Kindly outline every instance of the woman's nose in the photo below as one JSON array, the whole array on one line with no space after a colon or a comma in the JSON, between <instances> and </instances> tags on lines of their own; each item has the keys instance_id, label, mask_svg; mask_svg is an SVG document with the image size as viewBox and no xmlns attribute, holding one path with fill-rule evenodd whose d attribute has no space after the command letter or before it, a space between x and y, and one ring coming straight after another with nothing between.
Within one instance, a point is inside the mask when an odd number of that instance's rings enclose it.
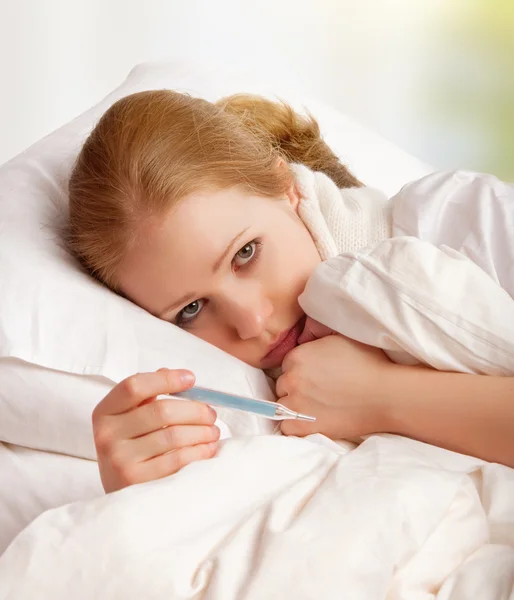
<instances>
[{"instance_id":1,"label":"woman's nose","mask_svg":"<svg viewBox=\"0 0 514 600\"><path fill-rule=\"evenodd\" d=\"M272 303L265 297L244 298L240 297L227 306L227 318L238 334L241 339L245 340L260 336L267 329L267 321L273 311Z\"/></svg>"}]
</instances>

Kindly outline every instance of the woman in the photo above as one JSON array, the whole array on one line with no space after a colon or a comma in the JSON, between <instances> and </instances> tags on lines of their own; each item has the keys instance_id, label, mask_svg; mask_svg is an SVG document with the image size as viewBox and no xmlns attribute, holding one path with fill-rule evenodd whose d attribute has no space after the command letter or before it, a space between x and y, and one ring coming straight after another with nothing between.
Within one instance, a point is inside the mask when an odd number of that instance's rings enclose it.
<instances>
[{"instance_id":1,"label":"woman","mask_svg":"<svg viewBox=\"0 0 514 600\"><path fill-rule=\"evenodd\" d=\"M320 185L342 188L342 198L353 211L340 236L356 249L386 237L390 212L387 201L366 188L343 166L321 138L315 120L295 114L289 107L249 96L235 96L214 104L167 90L138 93L116 102L101 119L82 148L70 181L71 246L84 265L102 282L158 317L182 327L253 366L265 369L282 368L276 392L286 406L318 417L314 425L285 421L281 428L285 434L303 435L318 431L338 440L379 432L392 432L513 466L514 379L446 373L392 364L382 352L342 337L307 319L297 301L315 267L323 260L322 243L301 213L302 197L292 163L299 163L322 179ZM213 409L197 403L168 400L153 402L157 395L182 391L195 383L191 372L163 370L133 376L116 386L94 411L93 423L101 476L106 492L172 474L190 462L214 456L219 436Z\"/></svg>"}]
</instances>

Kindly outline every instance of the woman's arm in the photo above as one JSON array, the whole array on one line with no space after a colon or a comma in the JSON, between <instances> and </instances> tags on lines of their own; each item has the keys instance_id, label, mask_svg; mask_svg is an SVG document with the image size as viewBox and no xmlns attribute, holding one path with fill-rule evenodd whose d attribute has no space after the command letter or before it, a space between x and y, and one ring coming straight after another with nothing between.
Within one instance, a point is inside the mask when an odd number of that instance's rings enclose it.
<instances>
[{"instance_id":1,"label":"woman's arm","mask_svg":"<svg viewBox=\"0 0 514 600\"><path fill-rule=\"evenodd\" d=\"M441 372L421 367L405 367L392 364L385 373L384 392L383 430L413 438L452 450L514 467L514 377L495 377Z\"/></svg>"},{"instance_id":2,"label":"woman's arm","mask_svg":"<svg viewBox=\"0 0 514 600\"><path fill-rule=\"evenodd\" d=\"M277 381L276 391L281 403L296 411L316 416L317 422L283 421L281 425L283 433L291 435L305 435L318 432L334 439L350 439L375 433L395 433L459 452L514 467L514 377L496 377L442 372L419 366L405 366L392 363L382 351L338 335L332 335L311 341L320 332L306 332L304 343L293 350L286 357L282 366L283 374Z\"/></svg>"}]
</instances>

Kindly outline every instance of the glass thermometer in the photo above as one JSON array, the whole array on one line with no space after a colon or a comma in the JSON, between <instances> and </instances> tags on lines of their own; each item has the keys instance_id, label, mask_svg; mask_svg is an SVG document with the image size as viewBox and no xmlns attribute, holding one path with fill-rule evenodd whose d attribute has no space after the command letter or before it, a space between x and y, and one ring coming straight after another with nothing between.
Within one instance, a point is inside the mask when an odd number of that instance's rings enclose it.
<instances>
[{"instance_id":1,"label":"glass thermometer","mask_svg":"<svg viewBox=\"0 0 514 600\"><path fill-rule=\"evenodd\" d=\"M314 422L316 418L311 416L296 412L276 402L256 399L221 392L210 389L198 387L193 387L185 391L167 395L172 398L187 399L204 403L215 406L230 408L255 414L273 420L278 420L293 419Z\"/></svg>"}]
</instances>

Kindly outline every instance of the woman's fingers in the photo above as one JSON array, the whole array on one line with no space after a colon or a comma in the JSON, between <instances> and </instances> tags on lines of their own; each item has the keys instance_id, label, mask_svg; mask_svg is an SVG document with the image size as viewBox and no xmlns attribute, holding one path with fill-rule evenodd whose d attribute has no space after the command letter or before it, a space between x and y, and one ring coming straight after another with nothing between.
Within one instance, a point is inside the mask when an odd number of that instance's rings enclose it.
<instances>
[{"instance_id":1,"label":"woman's fingers","mask_svg":"<svg viewBox=\"0 0 514 600\"><path fill-rule=\"evenodd\" d=\"M163 394L170 394L186 390L194 384L194 375L188 370L177 370L161 369L152 373L140 373L127 378L114 387L111 391L98 405L95 409L94 414L115 415L129 411L148 399Z\"/></svg>"},{"instance_id":2,"label":"woman's fingers","mask_svg":"<svg viewBox=\"0 0 514 600\"><path fill-rule=\"evenodd\" d=\"M171 425L213 425L217 417L216 412L206 404L188 400L163 399L152 402L136 408L129 412L111 419L112 434L114 438L132 439Z\"/></svg>"},{"instance_id":3,"label":"woman's fingers","mask_svg":"<svg viewBox=\"0 0 514 600\"><path fill-rule=\"evenodd\" d=\"M304 329L298 340L299 345L321 338L337 333L328 327L308 317L305 324Z\"/></svg>"},{"instance_id":4,"label":"woman's fingers","mask_svg":"<svg viewBox=\"0 0 514 600\"><path fill-rule=\"evenodd\" d=\"M165 454L160 455L141 463L132 464L129 469L125 469L123 473L120 473L121 487L138 483L142 483L162 478L173 474L189 464L194 462L211 458L215 455L217 447L217 442L212 442L207 444L202 444L194 446L186 446Z\"/></svg>"},{"instance_id":5,"label":"woman's fingers","mask_svg":"<svg viewBox=\"0 0 514 600\"><path fill-rule=\"evenodd\" d=\"M190 371L162 369L154 373L141 373L128 378L115 386L93 411L93 432L102 483L107 493L134 484L170 475L191 462L208 458L214 455L220 435L219 429L215 426L216 412L206 404L187 400L171 399L156 400L158 395L173 394L190 388L194 383L194 376Z\"/></svg>"},{"instance_id":6,"label":"woman's fingers","mask_svg":"<svg viewBox=\"0 0 514 600\"><path fill-rule=\"evenodd\" d=\"M289 392L288 379L284 372L276 381L275 386L275 390L276 396L280 399L286 397Z\"/></svg>"},{"instance_id":7,"label":"woman's fingers","mask_svg":"<svg viewBox=\"0 0 514 600\"><path fill-rule=\"evenodd\" d=\"M212 442L218 442L220 435L220 431L218 427L214 426L204 426L200 425L186 426L179 425L167 427L140 437L124 444L125 451L131 454L124 459L131 462L143 462L162 454L190 446L195 446Z\"/></svg>"}]
</instances>

